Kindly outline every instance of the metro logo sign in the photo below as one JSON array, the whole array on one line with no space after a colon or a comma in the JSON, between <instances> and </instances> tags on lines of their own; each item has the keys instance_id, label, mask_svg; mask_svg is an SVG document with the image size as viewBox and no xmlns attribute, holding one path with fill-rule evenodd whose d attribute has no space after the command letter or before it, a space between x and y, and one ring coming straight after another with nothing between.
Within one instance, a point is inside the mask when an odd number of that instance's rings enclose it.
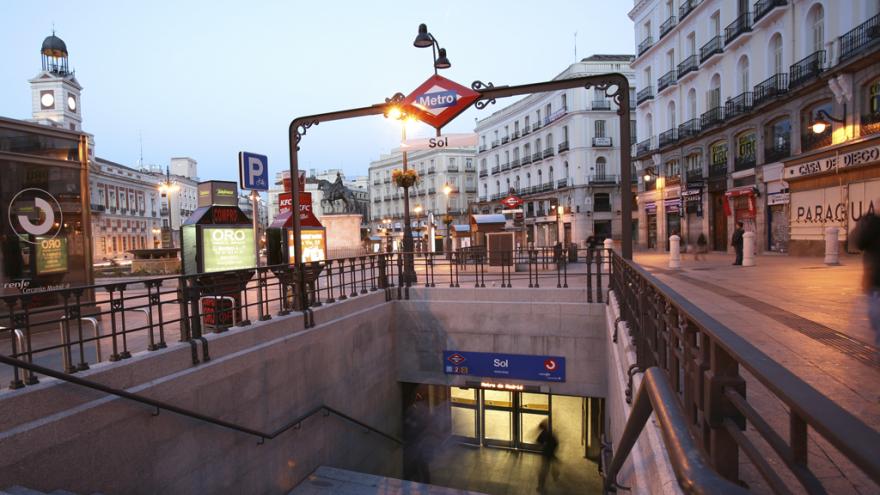
<instances>
[{"instance_id":1,"label":"metro logo sign","mask_svg":"<svg viewBox=\"0 0 880 495\"><path fill-rule=\"evenodd\" d=\"M479 93L438 75L433 75L404 99L403 104L407 112L427 124L439 129L460 114L479 98Z\"/></svg>"},{"instance_id":2,"label":"metro logo sign","mask_svg":"<svg viewBox=\"0 0 880 495\"><path fill-rule=\"evenodd\" d=\"M512 209L517 207L523 204L523 200L515 195L510 195L501 200L502 205L506 206L507 208Z\"/></svg>"}]
</instances>

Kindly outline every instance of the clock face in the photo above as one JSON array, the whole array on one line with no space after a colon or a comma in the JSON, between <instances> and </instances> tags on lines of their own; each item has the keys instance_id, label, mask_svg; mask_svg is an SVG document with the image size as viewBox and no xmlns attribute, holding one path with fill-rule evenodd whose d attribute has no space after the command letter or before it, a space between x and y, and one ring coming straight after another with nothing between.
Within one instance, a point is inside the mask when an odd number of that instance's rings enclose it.
<instances>
[{"instance_id":1,"label":"clock face","mask_svg":"<svg viewBox=\"0 0 880 495\"><path fill-rule=\"evenodd\" d=\"M54 105L54 95L50 92L46 92L41 95L40 101L43 108L52 108Z\"/></svg>"},{"instance_id":2,"label":"clock face","mask_svg":"<svg viewBox=\"0 0 880 495\"><path fill-rule=\"evenodd\" d=\"M74 111L75 113L76 107L76 100L74 96L70 95L69 94L67 101L67 105L70 111Z\"/></svg>"}]
</instances>

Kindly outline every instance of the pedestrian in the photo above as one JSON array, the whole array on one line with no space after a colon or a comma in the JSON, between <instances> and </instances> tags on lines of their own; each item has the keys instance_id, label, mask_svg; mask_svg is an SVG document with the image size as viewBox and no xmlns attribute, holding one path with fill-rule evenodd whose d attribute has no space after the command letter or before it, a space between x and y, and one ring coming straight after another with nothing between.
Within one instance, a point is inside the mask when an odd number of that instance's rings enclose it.
<instances>
[{"instance_id":1,"label":"pedestrian","mask_svg":"<svg viewBox=\"0 0 880 495\"><path fill-rule=\"evenodd\" d=\"M404 416L404 479L411 481L416 481L424 483L430 483L430 478L428 462L429 458L424 440L429 426L428 412L421 394L416 393L413 402L406 410Z\"/></svg>"},{"instance_id":2,"label":"pedestrian","mask_svg":"<svg viewBox=\"0 0 880 495\"><path fill-rule=\"evenodd\" d=\"M540 493L545 493L547 476L551 471L554 481L558 480L559 476L558 460L556 456L556 452L558 447L558 441L554 434L550 431L548 420L544 418L539 425L540 432L538 436L537 441L541 449L541 465L538 477L538 484L537 491Z\"/></svg>"},{"instance_id":3,"label":"pedestrian","mask_svg":"<svg viewBox=\"0 0 880 495\"><path fill-rule=\"evenodd\" d=\"M557 242L554 246L554 260L558 267L561 265L563 258L563 246L561 242Z\"/></svg>"},{"instance_id":4,"label":"pedestrian","mask_svg":"<svg viewBox=\"0 0 880 495\"><path fill-rule=\"evenodd\" d=\"M743 227L744 225L742 221L736 221L736 228L732 236L732 240L731 245L734 247L736 255L735 261L732 265L742 265L743 259L743 241L744 231Z\"/></svg>"},{"instance_id":5,"label":"pedestrian","mask_svg":"<svg viewBox=\"0 0 880 495\"><path fill-rule=\"evenodd\" d=\"M851 234L857 248L863 252L863 286L867 296L868 316L874 335L875 345L880 346L880 217L871 212L860 218L855 228Z\"/></svg>"},{"instance_id":6,"label":"pedestrian","mask_svg":"<svg viewBox=\"0 0 880 495\"><path fill-rule=\"evenodd\" d=\"M700 233L696 241L695 258L696 262L700 260L700 255L702 255L704 261L706 258L706 254L708 251L708 243L706 237L703 233Z\"/></svg>"}]
</instances>

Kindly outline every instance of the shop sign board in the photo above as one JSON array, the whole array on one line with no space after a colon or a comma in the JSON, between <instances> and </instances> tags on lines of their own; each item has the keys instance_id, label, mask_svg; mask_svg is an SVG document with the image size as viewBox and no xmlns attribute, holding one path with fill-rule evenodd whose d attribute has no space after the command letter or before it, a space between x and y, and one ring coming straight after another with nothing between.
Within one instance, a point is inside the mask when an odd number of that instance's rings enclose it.
<instances>
[{"instance_id":1,"label":"shop sign board","mask_svg":"<svg viewBox=\"0 0 880 495\"><path fill-rule=\"evenodd\" d=\"M302 261L306 263L326 260L326 237L324 228L318 229L303 229L300 236L301 240L300 244L301 248ZM288 243L289 263L295 264L295 252L293 248L294 242L294 233L292 229L288 231Z\"/></svg>"},{"instance_id":2,"label":"shop sign board","mask_svg":"<svg viewBox=\"0 0 880 495\"><path fill-rule=\"evenodd\" d=\"M323 227L318 219L314 214L312 206L312 196L310 192L300 192L299 198L300 220L301 227ZM292 211L292 193L279 193L279 213L284 213Z\"/></svg>"},{"instance_id":3,"label":"shop sign board","mask_svg":"<svg viewBox=\"0 0 880 495\"><path fill-rule=\"evenodd\" d=\"M772 193L768 194L767 199L767 205L775 205L788 204L790 200L790 194L786 192L779 192L777 193Z\"/></svg>"},{"instance_id":4,"label":"shop sign board","mask_svg":"<svg viewBox=\"0 0 880 495\"><path fill-rule=\"evenodd\" d=\"M878 145L840 154L786 167L784 177L788 179L801 177L834 171L834 170L859 166L880 161L880 145Z\"/></svg>"},{"instance_id":5,"label":"shop sign board","mask_svg":"<svg viewBox=\"0 0 880 495\"><path fill-rule=\"evenodd\" d=\"M63 237L37 237L35 254L36 256L36 269L37 275L60 273L64 273L68 271L68 256L67 239Z\"/></svg>"},{"instance_id":6,"label":"shop sign board","mask_svg":"<svg viewBox=\"0 0 880 495\"><path fill-rule=\"evenodd\" d=\"M565 382L565 358L560 356L547 356L470 352L451 350L445 350L443 356L444 374L498 378L561 382Z\"/></svg>"},{"instance_id":7,"label":"shop sign board","mask_svg":"<svg viewBox=\"0 0 880 495\"><path fill-rule=\"evenodd\" d=\"M202 238L204 266L203 272L205 273L254 268L256 258L254 234L252 227L214 227L205 226L202 231Z\"/></svg>"},{"instance_id":8,"label":"shop sign board","mask_svg":"<svg viewBox=\"0 0 880 495\"><path fill-rule=\"evenodd\" d=\"M206 181L198 184L197 189L199 207L206 207L214 205L238 206L237 187L236 182L224 181Z\"/></svg>"},{"instance_id":9,"label":"shop sign board","mask_svg":"<svg viewBox=\"0 0 880 495\"><path fill-rule=\"evenodd\" d=\"M863 215L876 212L875 202L880 196L880 179L843 185L790 193L790 211L791 239L800 240L820 240L824 238L824 228L834 226L840 227L840 240L844 239L848 233Z\"/></svg>"}]
</instances>

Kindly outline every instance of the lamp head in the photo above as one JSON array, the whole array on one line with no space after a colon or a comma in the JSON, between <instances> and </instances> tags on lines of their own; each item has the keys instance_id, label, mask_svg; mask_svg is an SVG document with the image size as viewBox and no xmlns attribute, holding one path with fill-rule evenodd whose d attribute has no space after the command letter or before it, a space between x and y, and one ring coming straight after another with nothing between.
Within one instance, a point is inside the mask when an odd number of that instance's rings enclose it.
<instances>
[{"instance_id":1,"label":"lamp head","mask_svg":"<svg viewBox=\"0 0 880 495\"><path fill-rule=\"evenodd\" d=\"M434 64L436 69L446 69L451 67L451 62L448 60L445 48L440 48L438 52L438 57Z\"/></svg>"},{"instance_id":2,"label":"lamp head","mask_svg":"<svg viewBox=\"0 0 880 495\"><path fill-rule=\"evenodd\" d=\"M433 44L433 39L429 32L428 32L426 24L423 23L418 26L418 33L413 43L414 47L423 48L431 47Z\"/></svg>"},{"instance_id":3,"label":"lamp head","mask_svg":"<svg viewBox=\"0 0 880 495\"><path fill-rule=\"evenodd\" d=\"M394 106L389 109L389 110L387 114L387 117L394 120L400 120L404 115L403 111L398 106Z\"/></svg>"},{"instance_id":4,"label":"lamp head","mask_svg":"<svg viewBox=\"0 0 880 495\"><path fill-rule=\"evenodd\" d=\"M446 184L443 189L443 193L447 196L452 192L452 188L450 185Z\"/></svg>"},{"instance_id":5,"label":"lamp head","mask_svg":"<svg viewBox=\"0 0 880 495\"><path fill-rule=\"evenodd\" d=\"M811 125L811 129L814 134L820 134L824 133L829 126L829 122L824 119L820 117Z\"/></svg>"}]
</instances>

